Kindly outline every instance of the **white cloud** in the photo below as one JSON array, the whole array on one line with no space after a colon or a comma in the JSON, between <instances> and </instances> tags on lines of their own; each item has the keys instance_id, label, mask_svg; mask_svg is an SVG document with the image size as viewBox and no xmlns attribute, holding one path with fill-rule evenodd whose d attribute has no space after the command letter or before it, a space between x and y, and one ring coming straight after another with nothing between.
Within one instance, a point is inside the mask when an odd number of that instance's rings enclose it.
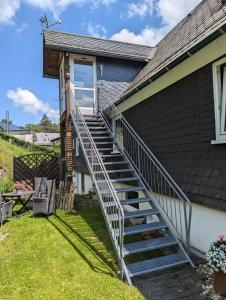
<instances>
[{"instance_id":1,"label":"white cloud","mask_svg":"<svg viewBox=\"0 0 226 300\"><path fill-rule=\"evenodd\" d=\"M162 21L158 28L146 26L140 33L136 34L130 31L126 27L117 33L113 34L111 38L115 40L140 44L155 46L173 27L195 7L202 0L158 0L160 1L152 0L142 0L142 2L132 3L127 6L133 9L128 10L128 17L132 17L137 16L143 17L148 14L153 13L153 11L157 11L158 15ZM147 2L150 4L149 10L147 7Z\"/></svg>"},{"instance_id":2,"label":"white cloud","mask_svg":"<svg viewBox=\"0 0 226 300\"><path fill-rule=\"evenodd\" d=\"M106 36L107 32L105 27L103 25L99 24L94 24L91 22L87 23L89 24L86 23L85 25L87 26L87 30L90 35L93 36L97 37L106 38Z\"/></svg>"},{"instance_id":3,"label":"white cloud","mask_svg":"<svg viewBox=\"0 0 226 300\"><path fill-rule=\"evenodd\" d=\"M28 24L26 22L22 22L18 28L17 26L16 33L19 35L23 32L28 28Z\"/></svg>"},{"instance_id":4,"label":"white cloud","mask_svg":"<svg viewBox=\"0 0 226 300\"><path fill-rule=\"evenodd\" d=\"M108 6L116 2L118 0L0 0L0 23L13 24L14 24L13 19L16 13L19 9L22 3L32 5L30 6L36 7L43 10L48 10L52 12L55 18L59 18L60 13L64 10L69 6L74 4L75 5L80 5L89 4L94 7L96 8L100 6L101 5Z\"/></svg>"},{"instance_id":5,"label":"white cloud","mask_svg":"<svg viewBox=\"0 0 226 300\"><path fill-rule=\"evenodd\" d=\"M50 106L46 103L38 98L35 94L28 90L19 87L15 90L9 90L7 93L7 98L11 100L17 107L21 107L25 112L30 113L34 115L36 115L39 113L45 113L50 119L54 121L58 121L59 119L59 113L57 110L50 108Z\"/></svg>"},{"instance_id":6,"label":"white cloud","mask_svg":"<svg viewBox=\"0 0 226 300\"><path fill-rule=\"evenodd\" d=\"M149 14L152 14L154 11L154 1L148 0L144 0L142 1L129 3L127 6L128 10L128 18L131 18L135 16L144 17Z\"/></svg>"},{"instance_id":7,"label":"white cloud","mask_svg":"<svg viewBox=\"0 0 226 300\"><path fill-rule=\"evenodd\" d=\"M1 0L0 3L0 23L10 24L14 24L14 23L13 19L17 11L18 10L19 10L21 2L19 1L21 0Z\"/></svg>"},{"instance_id":8,"label":"white cloud","mask_svg":"<svg viewBox=\"0 0 226 300\"><path fill-rule=\"evenodd\" d=\"M159 0L157 4L157 7L159 14L163 21L163 23L170 25L170 28L174 26L184 17L199 3L202 1L200 0L179 0L181 1L175 0Z\"/></svg>"},{"instance_id":9,"label":"white cloud","mask_svg":"<svg viewBox=\"0 0 226 300\"><path fill-rule=\"evenodd\" d=\"M133 43L138 44L151 46L155 46L163 37L169 28L165 26L162 27L158 28L151 27L147 27L144 29L138 34L136 34L132 32L125 28L123 29L119 32L114 34L111 38L111 39L119 41Z\"/></svg>"}]
</instances>

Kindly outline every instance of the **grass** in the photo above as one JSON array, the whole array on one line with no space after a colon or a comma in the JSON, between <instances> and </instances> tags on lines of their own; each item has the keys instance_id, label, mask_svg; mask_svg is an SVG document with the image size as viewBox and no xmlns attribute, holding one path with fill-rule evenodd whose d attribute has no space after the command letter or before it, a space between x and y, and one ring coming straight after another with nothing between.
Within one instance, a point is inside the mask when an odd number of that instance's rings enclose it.
<instances>
[{"instance_id":1,"label":"grass","mask_svg":"<svg viewBox=\"0 0 226 300\"><path fill-rule=\"evenodd\" d=\"M0 169L6 171L5 177L3 177L2 184L1 188L3 192L11 191L13 182L12 174L13 166L13 158L14 156L18 156L25 155L30 153L31 152L22 147L14 145L2 139L0 139Z\"/></svg>"},{"instance_id":2,"label":"grass","mask_svg":"<svg viewBox=\"0 0 226 300\"><path fill-rule=\"evenodd\" d=\"M37 217L33 219L30 214L28 214L18 219L14 217L4 225L0 232L9 234L6 238L0 242L0 263L1 267L0 278L0 299L24 299L55 299L59 300L68 299L93 299L91 300L112 299L144 299L138 290L121 281L118 275L118 268L110 240L99 208L95 206L84 205L83 199L79 200L80 205L76 212L67 214L59 210L56 216L52 216L48 218Z\"/></svg>"}]
</instances>

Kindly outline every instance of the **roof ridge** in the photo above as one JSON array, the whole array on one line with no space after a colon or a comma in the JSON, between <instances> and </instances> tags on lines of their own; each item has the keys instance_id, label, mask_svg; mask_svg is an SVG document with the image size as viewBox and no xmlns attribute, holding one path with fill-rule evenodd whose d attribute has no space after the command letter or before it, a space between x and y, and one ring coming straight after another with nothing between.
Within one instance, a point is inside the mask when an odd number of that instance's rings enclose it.
<instances>
[{"instance_id":1,"label":"roof ridge","mask_svg":"<svg viewBox=\"0 0 226 300\"><path fill-rule=\"evenodd\" d=\"M172 27L170 31L159 41L155 47L157 47L158 49L159 44L164 40L174 31L176 27L180 27L178 26L185 21L188 17L192 16L193 12L197 10L199 7L200 6L201 6L203 2L206 2L206 0L203 0L195 6L184 18L177 23L176 24L176 25Z\"/></svg>"},{"instance_id":2,"label":"roof ridge","mask_svg":"<svg viewBox=\"0 0 226 300\"><path fill-rule=\"evenodd\" d=\"M43 31L51 32L55 32L64 34L69 35L80 37L90 38L90 39L106 41L107 42L112 42L121 44L125 44L135 46L147 48L152 49L156 48L156 46L150 46L144 45L133 43L126 42L114 40L108 38L104 38L91 36L81 34L71 33L63 31L56 30L44 29Z\"/></svg>"}]
</instances>

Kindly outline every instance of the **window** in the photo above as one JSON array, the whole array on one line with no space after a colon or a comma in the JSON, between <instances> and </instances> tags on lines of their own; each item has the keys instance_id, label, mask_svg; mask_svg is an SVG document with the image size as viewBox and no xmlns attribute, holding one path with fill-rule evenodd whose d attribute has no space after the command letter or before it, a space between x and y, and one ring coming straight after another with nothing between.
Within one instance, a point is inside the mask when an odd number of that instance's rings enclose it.
<instances>
[{"instance_id":1,"label":"window","mask_svg":"<svg viewBox=\"0 0 226 300\"><path fill-rule=\"evenodd\" d=\"M79 141L78 138L75 139L75 156L79 156ZM73 145L74 146L74 145ZM74 148L74 147L73 147Z\"/></svg>"},{"instance_id":2,"label":"window","mask_svg":"<svg viewBox=\"0 0 226 300\"><path fill-rule=\"evenodd\" d=\"M96 104L96 64L95 57L76 55L71 55L70 59L71 69L71 79L72 87L74 91L74 95L77 103L84 113L91 112L91 113L95 110Z\"/></svg>"},{"instance_id":3,"label":"window","mask_svg":"<svg viewBox=\"0 0 226 300\"><path fill-rule=\"evenodd\" d=\"M214 93L215 115L216 140L217 141L213 141L213 143L218 142L218 143L225 142L226 144L226 57L222 59L213 64L213 75Z\"/></svg>"},{"instance_id":4,"label":"window","mask_svg":"<svg viewBox=\"0 0 226 300\"><path fill-rule=\"evenodd\" d=\"M65 96L65 88L64 71L64 56L63 58L60 66L59 83L59 92L60 108L60 115L62 115L62 114L65 110L66 105L65 104L66 101Z\"/></svg>"},{"instance_id":5,"label":"window","mask_svg":"<svg viewBox=\"0 0 226 300\"><path fill-rule=\"evenodd\" d=\"M113 124L113 129L116 140L120 146L121 145L123 148L123 129L120 116L116 116L114 119Z\"/></svg>"},{"instance_id":6,"label":"window","mask_svg":"<svg viewBox=\"0 0 226 300\"><path fill-rule=\"evenodd\" d=\"M84 194L85 190L85 180L84 173L81 173L81 190Z\"/></svg>"}]
</instances>

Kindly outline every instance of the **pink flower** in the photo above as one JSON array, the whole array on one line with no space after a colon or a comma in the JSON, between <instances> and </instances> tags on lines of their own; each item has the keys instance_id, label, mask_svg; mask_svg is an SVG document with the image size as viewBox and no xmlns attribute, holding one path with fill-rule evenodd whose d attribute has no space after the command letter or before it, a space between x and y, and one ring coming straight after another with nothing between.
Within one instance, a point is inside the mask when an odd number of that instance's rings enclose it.
<instances>
[{"instance_id":1,"label":"pink flower","mask_svg":"<svg viewBox=\"0 0 226 300\"><path fill-rule=\"evenodd\" d=\"M220 241L224 241L225 237L224 234L220 234L218 237L218 238Z\"/></svg>"}]
</instances>

